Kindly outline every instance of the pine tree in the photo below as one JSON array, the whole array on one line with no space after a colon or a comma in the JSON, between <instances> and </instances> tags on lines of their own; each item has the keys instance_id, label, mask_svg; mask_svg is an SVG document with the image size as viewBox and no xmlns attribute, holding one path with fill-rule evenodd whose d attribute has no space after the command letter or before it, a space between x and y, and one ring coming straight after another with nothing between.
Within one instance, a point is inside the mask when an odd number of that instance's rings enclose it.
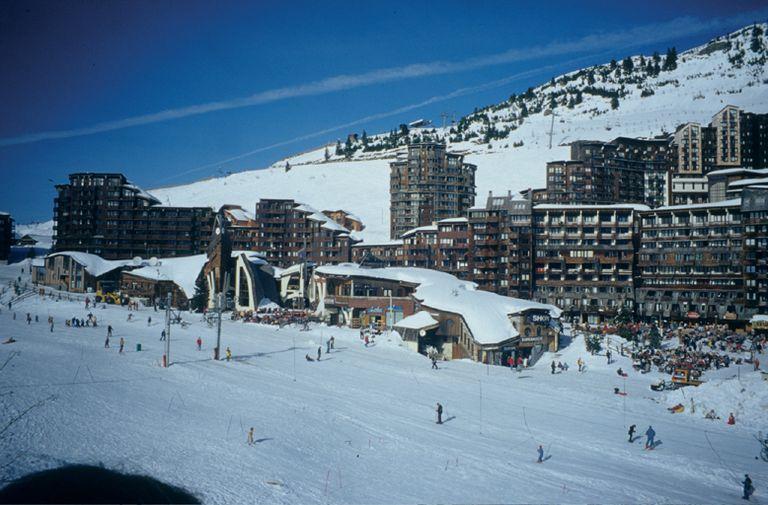
<instances>
[{"instance_id":1,"label":"pine tree","mask_svg":"<svg viewBox=\"0 0 768 505\"><path fill-rule=\"evenodd\" d=\"M645 59L643 55L641 55L639 61L639 67L641 68L645 67L646 60Z\"/></svg>"},{"instance_id":2,"label":"pine tree","mask_svg":"<svg viewBox=\"0 0 768 505\"><path fill-rule=\"evenodd\" d=\"M751 50L756 53L761 52L763 48L762 39L763 30L759 26L755 25L752 31L752 37L750 45Z\"/></svg>"},{"instance_id":3,"label":"pine tree","mask_svg":"<svg viewBox=\"0 0 768 505\"><path fill-rule=\"evenodd\" d=\"M617 63L615 59L612 59L610 63L610 69L613 70L617 67Z\"/></svg>"},{"instance_id":4,"label":"pine tree","mask_svg":"<svg viewBox=\"0 0 768 505\"><path fill-rule=\"evenodd\" d=\"M614 96L614 97L611 98L611 102L610 102L612 110L613 109L618 109L619 107L619 102L618 98Z\"/></svg>"},{"instance_id":5,"label":"pine tree","mask_svg":"<svg viewBox=\"0 0 768 505\"><path fill-rule=\"evenodd\" d=\"M656 76L658 76L661 70L658 62L654 63L653 71L653 75Z\"/></svg>"},{"instance_id":6,"label":"pine tree","mask_svg":"<svg viewBox=\"0 0 768 505\"><path fill-rule=\"evenodd\" d=\"M661 60L660 56L658 52L659 51L654 51L653 55L652 56L653 61L655 64L659 64Z\"/></svg>"},{"instance_id":7,"label":"pine tree","mask_svg":"<svg viewBox=\"0 0 768 505\"><path fill-rule=\"evenodd\" d=\"M341 156L343 153L341 144L340 140L337 139L335 153L337 156Z\"/></svg>"},{"instance_id":8,"label":"pine tree","mask_svg":"<svg viewBox=\"0 0 768 505\"><path fill-rule=\"evenodd\" d=\"M632 73L634 69L634 65L631 57L627 57L623 60L622 65L625 74L630 74Z\"/></svg>"},{"instance_id":9,"label":"pine tree","mask_svg":"<svg viewBox=\"0 0 768 505\"><path fill-rule=\"evenodd\" d=\"M523 102L520 109L520 117L524 118L528 116L529 114L526 104Z\"/></svg>"},{"instance_id":10,"label":"pine tree","mask_svg":"<svg viewBox=\"0 0 768 505\"><path fill-rule=\"evenodd\" d=\"M664 71L668 71L673 70L677 68L677 56L675 47L673 47L668 49L664 61L662 68Z\"/></svg>"},{"instance_id":11,"label":"pine tree","mask_svg":"<svg viewBox=\"0 0 768 505\"><path fill-rule=\"evenodd\" d=\"M578 90L576 96L575 104L580 104L583 102L583 98L582 91L580 90Z\"/></svg>"},{"instance_id":12,"label":"pine tree","mask_svg":"<svg viewBox=\"0 0 768 505\"><path fill-rule=\"evenodd\" d=\"M556 83L555 82L555 78L553 77L552 76L550 84L553 88L554 87Z\"/></svg>"},{"instance_id":13,"label":"pine tree","mask_svg":"<svg viewBox=\"0 0 768 505\"><path fill-rule=\"evenodd\" d=\"M590 69L587 74L587 81L589 85L591 85L595 84L595 80L594 71L593 69Z\"/></svg>"},{"instance_id":14,"label":"pine tree","mask_svg":"<svg viewBox=\"0 0 768 505\"><path fill-rule=\"evenodd\" d=\"M367 144L368 142L368 138L367 134L365 130L363 130L362 135L362 140L363 144Z\"/></svg>"},{"instance_id":15,"label":"pine tree","mask_svg":"<svg viewBox=\"0 0 768 505\"><path fill-rule=\"evenodd\" d=\"M195 292L190 302L190 306L193 311L200 312L207 306L208 298L208 286L202 275L197 278L195 285Z\"/></svg>"}]
</instances>

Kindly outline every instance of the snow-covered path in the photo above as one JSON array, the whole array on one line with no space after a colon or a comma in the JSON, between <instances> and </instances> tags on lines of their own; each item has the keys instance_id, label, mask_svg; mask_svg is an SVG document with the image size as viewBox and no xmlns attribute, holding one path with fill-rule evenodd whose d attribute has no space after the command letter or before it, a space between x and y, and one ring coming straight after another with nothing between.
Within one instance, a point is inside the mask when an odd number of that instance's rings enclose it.
<instances>
[{"instance_id":1,"label":"snow-covered path","mask_svg":"<svg viewBox=\"0 0 768 505\"><path fill-rule=\"evenodd\" d=\"M210 360L215 333L195 315L186 315L192 326L172 328L172 367L160 368L162 313L142 311L129 323L126 308L97 308L99 328L67 328L63 319L87 314L81 302L41 300L35 296L14 306L16 321L4 304L0 319L0 340L12 335L18 342L0 347L0 399L7 408L0 419L3 427L11 416L36 402L51 398L14 425L0 442L1 467L0 480L12 479L29 472L66 463L103 463L106 467L147 474L187 489L208 503L255 502L306 503L416 503L623 502L738 503L740 494L738 478L749 472L757 489L756 500L764 500L768 464L756 459L755 418L733 427L690 416L669 414L648 386L659 377L631 372L626 382L627 398L612 394L613 386L624 387L614 369L632 370L627 358L608 366L604 356L588 356L579 337L556 358L572 364L569 373L550 375L546 355L535 368L522 373L463 361L448 362L433 372L427 359L383 339L366 349L351 330L317 327L308 332L224 321L222 346L231 346L233 362ZM641 438L629 445L626 436L628 424L636 424L641 435L651 423L662 443L655 451L643 451ZM434 408L437 400L444 404L446 424L436 426ZM537 444L542 443L551 457L543 464L535 464ZM0 282L19 274L16 267L0 267ZM110 349L103 348L107 323L115 329ZM336 336L336 351L325 356L325 338ZM321 344L324 358L319 362L305 362L304 354L314 355ZM587 373L576 373L575 362L580 355L589 364ZM256 446L246 445L246 430L255 427ZM127 340L126 353L119 356L116 346L121 335ZM26 312L39 315L40 323L25 324ZM50 313L56 321L55 333L50 333L45 321ZM740 371L743 382L755 379L746 366ZM203 351L195 350L196 336L203 338Z\"/></svg>"}]
</instances>

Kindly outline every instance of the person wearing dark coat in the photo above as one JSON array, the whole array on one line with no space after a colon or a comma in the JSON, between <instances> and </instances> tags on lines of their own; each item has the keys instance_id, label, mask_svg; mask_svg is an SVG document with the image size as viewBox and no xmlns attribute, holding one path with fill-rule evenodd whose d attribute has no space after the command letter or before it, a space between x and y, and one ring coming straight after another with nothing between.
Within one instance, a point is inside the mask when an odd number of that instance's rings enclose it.
<instances>
[{"instance_id":1,"label":"person wearing dark coat","mask_svg":"<svg viewBox=\"0 0 768 505\"><path fill-rule=\"evenodd\" d=\"M551 374L555 374L556 365L554 359L551 364Z\"/></svg>"},{"instance_id":2,"label":"person wearing dark coat","mask_svg":"<svg viewBox=\"0 0 768 505\"><path fill-rule=\"evenodd\" d=\"M635 426L634 424L630 426L628 433L629 439L629 443L632 443L633 441L634 435L636 428L636 424Z\"/></svg>"},{"instance_id":3,"label":"person wearing dark coat","mask_svg":"<svg viewBox=\"0 0 768 505\"><path fill-rule=\"evenodd\" d=\"M749 500L754 491L754 486L753 488L752 482L748 474L745 474L745 478L742 482L743 486L743 494L742 499Z\"/></svg>"},{"instance_id":4,"label":"person wearing dark coat","mask_svg":"<svg viewBox=\"0 0 768 505\"><path fill-rule=\"evenodd\" d=\"M317 352L317 361L320 361L321 357L321 346L319 346Z\"/></svg>"},{"instance_id":5,"label":"person wearing dark coat","mask_svg":"<svg viewBox=\"0 0 768 505\"><path fill-rule=\"evenodd\" d=\"M443 409L442 405L438 402L436 406L437 418L437 424L442 424L442 417Z\"/></svg>"}]
</instances>

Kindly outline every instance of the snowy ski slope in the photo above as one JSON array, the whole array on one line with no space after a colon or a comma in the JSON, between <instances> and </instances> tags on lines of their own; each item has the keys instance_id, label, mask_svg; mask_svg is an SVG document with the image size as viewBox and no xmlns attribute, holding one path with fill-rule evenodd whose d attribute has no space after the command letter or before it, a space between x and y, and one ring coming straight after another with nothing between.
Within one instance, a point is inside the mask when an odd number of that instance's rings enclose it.
<instances>
[{"instance_id":1,"label":"snowy ski slope","mask_svg":"<svg viewBox=\"0 0 768 505\"><path fill-rule=\"evenodd\" d=\"M128 323L126 309L111 306L94 310L99 328L65 328L63 319L87 315L81 302L41 300L34 296L15 305L16 321L9 312L5 295L0 316L0 338L15 337L18 342L0 346L0 425L38 401L45 401L1 435L0 482L67 463L101 463L110 468L149 475L187 489L207 503L585 503L740 503L739 478L748 471L757 489L754 502L765 502L768 464L757 460L756 429L766 430L768 399L764 382L746 366L718 379L733 395L710 395L718 412L736 411L737 426L704 420L700 415L669 414L663 394L648 390L658 374L634 374L626 357L608 367L603 356L589 357L579 336L554 359L571 363L571 371L551 376L548 355L534 368L521 373L464 361L447 362L433 372L427 359L383 338L365 349L354 331L316 326L307 332L228 321L223 322L223 345L232 348L233 362L210 360L215 333L195 315L186 315L190 328L172 327L172 368L160 369L162 314L142 310ZM662 444L653 451L643 451L641 438L630 445L625 435L629 424L637 424L640 434L652 423ZM305 362L330 335L336 336L336 350L318 362ZM0 266L0 285L20 275L20 265ZM445 425L436 426L434 408L438 400L445 406ZM116 329L110 350L103 347L107 323ZM535 464L537 444L543 444L549 460ZM257 442L252 448L246 444L246 431L253 425ZM122 335L127 341L127 353L119 356L116 343ZM589 371L579 375L574 363L582 356ZM625 383L614 372L618 366L631 371ZM40 323L25 324L26 311L40 316ZM45 321L50 313L55 319L56 331L50 334ZM627 389L626 398L612 394L614 386ZM203 336L203 351L194 349L196 336ZM747 405L739 396L753 394Z\"/></svg>"}]
</instances>

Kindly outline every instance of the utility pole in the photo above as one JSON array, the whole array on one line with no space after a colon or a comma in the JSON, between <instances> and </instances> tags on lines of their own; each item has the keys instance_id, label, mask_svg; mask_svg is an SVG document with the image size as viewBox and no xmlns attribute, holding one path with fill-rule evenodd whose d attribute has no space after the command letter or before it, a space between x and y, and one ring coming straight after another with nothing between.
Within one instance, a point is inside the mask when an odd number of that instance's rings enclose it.
<instances>
[{"instance_id":1,"label":"utility pole","mask_svg":"<svg viewBox=\"0 0 768 505\"><path fill-rule=\"evenodd\" d=\"M165 366L169 367L171 363L170 360L170 345L171 333L170 329L171 321L171 310L172 294L170 291L167 293L166 308L166 313L165 330L166 334L165 339Z\"/></svg>"},{"instance_id":2,"label":"utility pole","mask_svg":"<svg viewBox=\"0 0 768 505\"><path fill-rule=\"evenodd\" d=\"M223 298L229 285L229 273L227 272L224 276L223 283L216 299L217 301L217 341L214 353L214 360L220 360L221 335L221 328L222 312Z\"/></svg>"},{"instance_id":3,"label":"utility pole","mask_svg":"<svg viewBox=\"0 0 768 505\"><path fill-rule=\"evenodd\" d=\"M552 109L551 120L551 125L549 135L549 149L553 148L552 147L552 141L554 133L553 131L554 129L554 120L556 115L554 111L554 109Z\"/></svg>"}]
</instances>

